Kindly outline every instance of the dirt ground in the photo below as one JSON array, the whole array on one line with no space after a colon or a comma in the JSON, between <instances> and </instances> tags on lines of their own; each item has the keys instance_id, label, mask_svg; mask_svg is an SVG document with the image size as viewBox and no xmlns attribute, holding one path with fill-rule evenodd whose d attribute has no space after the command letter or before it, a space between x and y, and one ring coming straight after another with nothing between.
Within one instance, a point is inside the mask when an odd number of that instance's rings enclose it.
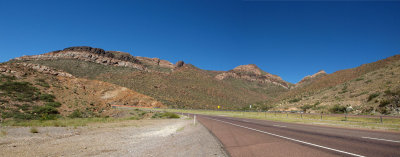
<instances>
[{"instance_id":1,"label":"dirt ground","mask_svg":"<svg viewBox=\"0 0 400 157\"><path fill-rule=\"evenodd\" d=\"M38 127L39 133L32 134L29 127L1 127L2 133L0 137L0 156L5 156L9 157L18 156L93 156L134 156L141 157L162 156L166 157L173 156L205 156L209 157L214 156L227 156L220 143L200 124L193 125L193 120L182 117L181 119L149 120L136 120L113 123L94 124L84 127L72 128L74 127Z\"/></svg>"}]
</instances>

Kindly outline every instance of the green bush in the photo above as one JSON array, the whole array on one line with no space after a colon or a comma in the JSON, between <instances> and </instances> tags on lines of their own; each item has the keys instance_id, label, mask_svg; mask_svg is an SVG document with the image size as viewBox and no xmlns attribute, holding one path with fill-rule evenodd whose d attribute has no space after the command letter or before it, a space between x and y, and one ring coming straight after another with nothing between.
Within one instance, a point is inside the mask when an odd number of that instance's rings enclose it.
<instances>
[{"instance_id":1,"label":"green bush","mask_svg":"<svg viewBox=\"0 0 400 157\"><path fill-rule=\"evenodd\" d=\"M75 110L67 117L72 118L84 118L84 114L80 111L79 110Z\"/></svg>"},{"instance_id":2,"label":"green bush","mask_svg":"<svg viewBox=\"0 0 400 157\"><path fill-rule=\"evenodd\" d=\"M5 92L5 96L6 95L13 98L14 100L21 101L30 102L36 100L37 98L38 89L34 87L28 82L6 82L0 85L0 90Z\"/></svg>"},{"instance_id":3,"label":"green bush","mask_svg":"<svg viewBox=\"0 0 400 157\"><path fill-rule=\"evenodd\" d=\"M11 81L16 79L16 77L14 76L9 76L1 74L0 77L0 81Z\"/></svg>"},{"instance_id":4,"label":"green bush","mask_svg":"<svg viewBox=\"0 0 400 157\"><path fill-rule=\"evenodd\" d=\"M297 98L289 100L289 103L293 103L298 102L302 99L300 98Z\"/></svg>"},{"instance_id":5,"label":"green bush","mask_svg":"<svg viewBox=\"0 0 400 157\"><path fill-rule=\"evenodd\" d=\"M370 94L367 101L369 102L370 101L379 96L381 94L378 92L376 93Z\"/></svg>"},{"instance_id":6,"label":"green bush","mask_svg":"<svg viewBox=\"0 0 400 157\"><path fill-rule=\"evenodd\" d=\"M36 79L37 84L36 82L36 84L43 87L49 88L51 86L43 79Z\"/></svg>"},{"instance_id":7,"label":"green bush","mask_svg":"<svg viewBox=\"0 0 400 157\"><path fill-rule=\"evenodd\" d=\"M153 118L180 118L180 116L174 113L168 112L157 113L159 112L155 113L152 117Z\"/></svg>"},{"instance_id":8,"label":"green bush","mask_svg":"<svg viewBox=\"0 0 400 157\"><path fill-rule=\"evenodd\" d=\"M354 81L359 81L364 80L364 78L358 78Z\"/></svg>"},{"instance_id":9,"label":"green bush","mask_svg":"<svg viewBox=\"0 0 400 157\"><path fill-rule=\"evenodd\" d=\"M386 99L384 100L382 100L379 105L379 107L385 107L390 104L390 101Z\"/></svg>"},{"instance_id":10,"label":"green bush","mask_svg":"<svg viewBox=\"0 0 400 157\"><path fill-rule=\"evenodd\" d=\"M54 102L55 96L51 94L41 94L39 97L40 100L48 102Z\"/></svg>"},{"instance_id":11,"label":"green bush","mask_svg":"<svg viewBox=\"0 0 400 157\"><path fill-rule=\"evenodd\" d=\"M58 110L55 108L51 106L43 105L45 106L36 106L34 107L32 112L34 113L32 114L39 116L36 118L39 118L43 120L50 120L55 119L57 118L57 114L59 114Z\"/></svg>"},{"instance_id":12,"label":"green bush","mask_svg":"<svg viewBox=\"0 0 400 157\"><path fill-rule=\"evenodd\" d=\"M305 112L309 109L313 108L315 106L311 105L306 104L306 105L301 106L300 108Z\"/></svg>"},{"instance_id":13,"label":"green bush","mask_svg":"<svg viewBox=\"0 0 400 157\"><path fill-rule=\"evenodd\" d=\"M344 106L342 106L338 104L334 105L333 107L329 108L329 112L333 113L337 113L337 114L341 113L345 113L346 111L346 107Z\"/></svg>"},{"instance_id":14,"label":"green bush","mask_svg":"<svg viewBox=\"0 0 400 157\"><path fill-rule=\"evenodd\" d=\"M61 103L57 102L48 102L44 105L48 106L52 106L51 107L57 108L61 106Z\"/></svg>"}]
</instances>

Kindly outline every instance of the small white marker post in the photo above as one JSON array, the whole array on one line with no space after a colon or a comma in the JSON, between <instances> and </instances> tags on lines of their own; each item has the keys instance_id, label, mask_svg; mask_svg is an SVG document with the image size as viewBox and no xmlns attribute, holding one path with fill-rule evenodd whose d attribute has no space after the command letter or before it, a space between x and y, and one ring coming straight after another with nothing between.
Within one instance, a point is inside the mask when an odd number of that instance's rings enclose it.
<instances>
[{"instance_id":1,"label":"small white marker post","mask_svg":"<svg viewBox=\"0 0 400 157\"><path fill-rule=\"evenodd\" d=\"M196 123L196 115L194 115L194 121L193 122L195 126Z\"/></svg>"}]
</instances>

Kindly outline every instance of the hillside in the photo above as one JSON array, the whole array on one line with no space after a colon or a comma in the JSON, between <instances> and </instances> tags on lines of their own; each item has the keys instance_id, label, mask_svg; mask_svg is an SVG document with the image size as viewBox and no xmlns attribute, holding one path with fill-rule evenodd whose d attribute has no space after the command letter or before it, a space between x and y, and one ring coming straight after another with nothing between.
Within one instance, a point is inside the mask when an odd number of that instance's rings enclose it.
<instances>
[{"instance_id":1,"label":"hillside","mask_svg":"<svg viewBox=\"0 0 400 157\"><path fill-rule=\"evenodd\" d=\"M111 105L132 105L152 107L164 107L164 105L152 98L123 87L100 81L77 78L70 74L59 70L36 64L22 63L2 63L0 66L0 117L3 119L9 118L26 119L53 119L59 115L64 116L68 116L74 113L82 117L117 116L118 112L111 109Z\"/></svg>"},{"instance_id":2,"label":"hillside","mask_svg":"<svg viewBox=\"0 0 400 157\"><path fill-rule=\"evenodd\" d=\"M282 85L275 82L286 83L278 77L264 72L261 76L264 82L254 81L243 79L228 78L221 80L213 77L223 72L214 72L199 69L192 65L186 64L182 61L175 64L157 58L135 57L130 55L129 59L122 60L109 53L114 53L117 51L106 51L97 48L83 47L75 47L71 48L67 48L61 51L57 51L34 56L25 56L14 59L13 62L21 62L39 64L62 70L67 72L77 77L108 82L127 88L152 97L173 108L215 108L219 105L224 107L224 109L238 109L253 103L274 99L279 93L288 91L287 84Z\"/></svg>"},{"instance_id":3,"label":"hillside","mask_svg":"<svg viewBox=\"0 0 400 157\"><path fill-rule=\"evenodd\" d=\"M280 97L280 101L275 102L278 106L278 110L303 110L309 112L330 112L343 113L347 107L349 111L358 114L396 114L400 108L400 54L374 63L365 64L355 68L338 71L334 73L323 76L309 84L302 87L296 88L286 93Z\"/></svg>"},{"instance_id":4,"label":"hillside","mask_svg":"<svg viewBox=\"0 0 400 157\"><path fill-rule=\"evenodd\" d=\"M174 64L168 61L157 58L151 58L135 56L125 52L115 51L106 51L100 48L84 47L70 47L62 50L31 56L25 56L16 58L6 64L37 64L53 68L64 72L72 77L81 80L85 84L102 85L108 83L125 90L135 91L153 98L170 108L203 109L216 109L218 105L225 109L247 109L250 104L254 106L251 110L275 110L317 112L343 112L347 108L356 114L394 114L398 108L398 101L399 67L400 54L373 63L365 64L355 68L343 70L328 74L322 70L312 75L307 76L294 85L277 76L264 71L254 64L242 65L228 71L209 71L200 69L190 64L180 61ZM136 103L130 101L125 101L128 106ZM79 98L73 97L65 99L63 103L70 99L74 100ZM159 105L141 104L147 106L163 106ZM70 81L64 82L70 82L69 86L76 85Z\"/></svg>"}]
</instances>

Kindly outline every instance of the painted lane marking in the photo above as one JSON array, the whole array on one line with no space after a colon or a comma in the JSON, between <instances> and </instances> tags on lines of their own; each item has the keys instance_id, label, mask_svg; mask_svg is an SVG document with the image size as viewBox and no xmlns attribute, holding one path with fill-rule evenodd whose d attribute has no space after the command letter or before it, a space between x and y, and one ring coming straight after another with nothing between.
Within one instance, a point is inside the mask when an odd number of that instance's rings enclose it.
<instances>
[{"instance_id":1,"label":"painted lane marking","mask_svg":"<svg viewBox=\"0 0 400 157\"><path fill-rule=\"evenodd\" d=\"M325 149L350 155L358 157L365 157L365 156L352 153L335 149L311 143L295 139L279 135L256 129L240 125L224 121L216 119L205 117L206 118L217 121L225 123L239 127L244 128L255 131L266 134L278 137L289 140L297 142L308 145L314 146L316 147Z\"/></svg>"},{"instance_id":2,"label":"painted lane marking","mask_svg":"<svg viewBox=\"0 0 400 157\"><path fill-rule=\"evenodd\" d=\"M277 125L273 125L273 126L278 127L287 127L285 126Z\"/></svg>"},{"instance_id":3,"label":"painted lane marking","mask_svg":"<svg viewBox=\"0 0 400 157\"><path fill-rule=\"evenodd\" d=\"M386 139L382 139L369 137L362 137L362 138L376 140L384 141L391 142L400 143L400 141L390 140Z\"/></svg>"},{"instance_id":4,"label":"painted lane marking","mask_svg":"<svg viewBox=\"0 0 400 157\"><path fill-rule=\"evenodd\" d=\"M250 121L244 120L241 121L245 122L249 122Z\"/></svg>"}]
</instances>

